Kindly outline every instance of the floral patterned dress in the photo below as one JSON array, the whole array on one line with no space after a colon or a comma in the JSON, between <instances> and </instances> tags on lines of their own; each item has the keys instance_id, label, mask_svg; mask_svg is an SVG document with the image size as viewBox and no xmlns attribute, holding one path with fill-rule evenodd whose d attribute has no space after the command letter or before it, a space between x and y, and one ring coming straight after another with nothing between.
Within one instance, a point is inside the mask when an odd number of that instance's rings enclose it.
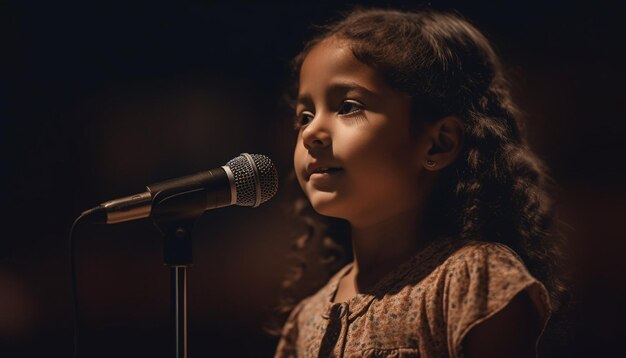
<instances>
[{"instance_id":1,"label":"floral patterned dress","mask_svg":"<svg viewBox=\"0 0 626 358\"><path fill-rule=\"evenodd\" d=\"M368 292L358 294L345 302L332 303L340 280L353 267L351 263L342 268L317 293L304 299L294 308L284 326L284 328L274 357L463 357L462 340L471 328L500 311L521 291L526 289L537 310L541 326L539 331L541 336L551 314L551 309L546 288L528 272L522 261L513 250L502 244L450 238L434 241L410 259L386 275Z\"/></svg>"}]
</instances>

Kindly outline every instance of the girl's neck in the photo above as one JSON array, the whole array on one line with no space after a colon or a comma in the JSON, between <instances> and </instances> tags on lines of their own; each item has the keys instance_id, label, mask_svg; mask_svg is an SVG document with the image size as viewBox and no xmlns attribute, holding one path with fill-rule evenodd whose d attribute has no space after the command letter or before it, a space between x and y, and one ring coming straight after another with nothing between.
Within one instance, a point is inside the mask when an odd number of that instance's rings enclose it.
<instances>
[{"instance_id":1,"label":"girl's neck","mask_svg":"<svg viewBox=\"0 0 626 358\"><path fill-rule=\"evenodd\" d=\"M423 233L421 220L423 212L419 209L414 209L399 214L374 224L365 226L358 226L352 225L352 237L354 260L350 275L354 280L358 293L368 289L389 272L412 257L428 243L428 239Z\"/></svg>"}]
</instances>

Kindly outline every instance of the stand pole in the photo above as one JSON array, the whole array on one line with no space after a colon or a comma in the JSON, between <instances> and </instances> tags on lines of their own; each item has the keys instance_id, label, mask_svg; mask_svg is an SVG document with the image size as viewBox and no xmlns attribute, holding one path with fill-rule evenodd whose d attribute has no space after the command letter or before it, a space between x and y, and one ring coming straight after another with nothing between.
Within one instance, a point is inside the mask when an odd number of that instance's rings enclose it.
<instances>
[{"instance_id":1,"label":"stand pole","mask_svg":"<svg viewBox=\"0 0 626 358\"><path fill-rule=\"evenodd\" d=\"M162 222L155 220L156 225L164 235L164 257L165 265L170 267L171 283L171 312L172 324L175 337L175 358L187 358L188 354L188 333L187 306L187 283L186 279L187 267L192 264L192 250L191 229L194 223L194 220L180 220L175 223L169 222Z\"/></svg>"},{"instance_id":2,"label":"stand pole","mask_svg":"<svg viewBox=\"0 0 626 358\"><path fill-rule=\"evenodd\" d=\"M186 266L173 266L171 269L171 291L172 295L171 300L172 317L174 321L176 341L176 358L187 358L187 344L188 340L187 329L187 294L186 271Z\"/></svg>"}]
</instances>

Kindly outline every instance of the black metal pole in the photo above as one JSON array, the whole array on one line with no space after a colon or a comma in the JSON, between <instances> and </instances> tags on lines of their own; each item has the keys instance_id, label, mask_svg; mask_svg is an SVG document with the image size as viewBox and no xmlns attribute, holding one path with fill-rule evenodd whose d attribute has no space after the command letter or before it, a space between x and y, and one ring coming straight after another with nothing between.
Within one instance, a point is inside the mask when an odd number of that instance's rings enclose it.
<instances>
[{"instance_id":1,"label":"black metal pole","mask_svg":"<svg viewBox=\"0 0 626 358\"><path fill-rule=\"evenodd\" d=\"M155 220L155 222L164 235L164 257L165 265L170 267L171 295L170 305L171 309L172 328L175 337L175 358L188 358L188 329L187 306L187 284L186 277L187 269L192 263L192 240L191 229L194 223L194 220L184 221L179 221L175 223L168 222L166 223Z\"/></svg>"},{"instance_id":2,"label":"black metal pole","mask_svg":"<svg viewBox=\"0 0 626 358\"><path fill-rule=\"evenodd\" d=\"M187 358L187 344L188 340L187 329L187 294L186 271L186 266L173 266L171 269L171 274L172 282L171 286L172 294L171 302L172 316L175 328L176 343L176 358Z\"/></svg>"}]
</instances>

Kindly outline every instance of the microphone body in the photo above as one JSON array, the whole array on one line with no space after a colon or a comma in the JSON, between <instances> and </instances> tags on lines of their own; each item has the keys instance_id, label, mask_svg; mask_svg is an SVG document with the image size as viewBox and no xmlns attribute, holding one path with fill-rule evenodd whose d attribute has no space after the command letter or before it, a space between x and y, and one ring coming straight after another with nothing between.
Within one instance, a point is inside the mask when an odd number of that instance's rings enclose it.
<instances>
[{"instance_id":1,"label":"microphone body","mask_svg":"<svg viewBox=\"0 0 626 358\"><path fill-rule=\"evenodd\" d=\"M195 174L148 185L145 192L105 202L95 209L102 214L97 217L108 224L118 223L150 217L162 220L178 220L199 217L204 211L231 205L250 206L255 207L268 200L276 193L278 184L276 169L270 159L263 155L243 153L238 157L234 158L224 166Z\"/></svg>"}]
</instances>

